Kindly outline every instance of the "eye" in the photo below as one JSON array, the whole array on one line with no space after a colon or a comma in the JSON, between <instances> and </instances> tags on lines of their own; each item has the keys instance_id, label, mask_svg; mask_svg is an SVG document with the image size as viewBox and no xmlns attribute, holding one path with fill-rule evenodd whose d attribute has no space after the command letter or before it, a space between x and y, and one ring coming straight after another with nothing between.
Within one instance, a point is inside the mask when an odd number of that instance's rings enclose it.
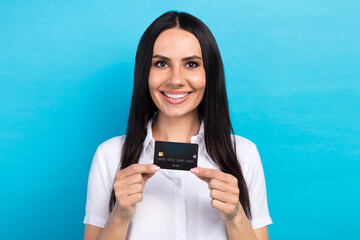
<instances>
[{"instance_id":1,"label":"eye","mask_svg":"<svg viewBox=\"0 0 360 240\"><path fill-rule=\"evenodd\" d=\"M186 65L186 67L193 68L197 67L198 65L198 63L194 62L188 62Z\"/></svg>"},{"instance_id":2,"label":"eye","mask_svg":"<svg viewBox=\"0 0 360 240\"><path fill-rule=\"evenodd\" d=\"M167 67L168 67L168 64L164 61L157 61L155 64L155 66L160 68Z\"/></svg>"}]
</instances>

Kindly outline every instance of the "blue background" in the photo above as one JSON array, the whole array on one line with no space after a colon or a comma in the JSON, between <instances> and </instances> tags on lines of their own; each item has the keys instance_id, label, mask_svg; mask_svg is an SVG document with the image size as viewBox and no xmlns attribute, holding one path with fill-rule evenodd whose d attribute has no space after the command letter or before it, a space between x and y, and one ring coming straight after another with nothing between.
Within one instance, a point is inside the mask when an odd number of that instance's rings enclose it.
<instances>
[{"instance_id":1,"label":"blue background","mask_svg":"<svg viewBox=\"0 0 360 240\"><path fill-rule=\"evenodd\" d=\"M57 0L49 1L1 0L0 5L0 182L1 186L0 211L0 235L2 239L81 239L83 235L87 180L92 158L97 146L107 139L125 133L132 88L132 80L136 48L143 31L156 17L169 10L187 11L203 20L215 35L224 61L232 120L236 134L246 137L257 144L263 162L266 178L270 213L274 223L269 228L270 239L353 239L359 226L359 218L360 120L360 28L359 1L352 0L238 1L165 1Z\"/></svg>"}]
</instances>

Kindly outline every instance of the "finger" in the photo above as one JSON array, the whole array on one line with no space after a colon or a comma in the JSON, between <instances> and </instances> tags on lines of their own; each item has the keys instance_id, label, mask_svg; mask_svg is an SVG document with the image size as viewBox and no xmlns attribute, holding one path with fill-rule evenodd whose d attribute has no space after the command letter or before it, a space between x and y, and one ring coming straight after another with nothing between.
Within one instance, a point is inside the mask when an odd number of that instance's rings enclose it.
<instances>
[{"instance_id":1,"label":"finger","mask_svg":"<svg viewBox=\"0 0 360 240\"><path fill-rule=\"evenodd\" d=\"M216 189L221 191L230 193L234 194L238 196L239 194L239 190L237 185L232 185L228 183L223 182L216 179L211 179L209 182L209 189L211 190Z\"/></svg>"},{"instance_id":2,"label":"finger","mask_svg":"<svg viewBox=\"0 0 360 240\"><path fill-rule=\"evenodd\" d=\"M229 204L222 202L218 200L212 200L211 202L211 206L216 209L217 209L226 215L226 218L233 218L236 214L238 210L239 206L239 202L238 204Z\"/></svg>"},{"instance_id":3,"label":"finger","mask_svg":"<svg viewBox=\"0 0 360 240\"><path fill-rule=\"evenodd\" d=\"M116 178L120 178L118 179L124 178L131 175L141 173L154 173L161 169L157 166L153 164L133 164L128 167L119 171L116 175Z\"/></svg>"},{"instance_id":4,"label":"finger","mask_svg":"<svg viewBox=\"0 0 360 240\"><path fill-rule=\"evenodd\" d=\"M117 197L118 199L118 203L120 207L124 209L128 209L133 206L138 202L142 201L142 197L143 198L141 193L137 193L129 196L121 196Z\"/></svg>"},{"instance_id":5,"label":"finger","mask_svg":"<svg viewBox=\"0 0 360 240\"><path fill-rule=\"evenodd\" d=\"M192 168L190 171L196 175L196 176L205 178L214 179L215 179L226 182L234 182L234 178L237 179L231 175L220 171L215 169L210 169L206 168L196 167L197 168Z\"/></svg>"},{"instance_id":6,"label":"finger","mask_svg":"<svg viewBox=\"0 0 360 240\"><path fill-rule=\"evenodd\" d=\"M142 184L144 182L142 174L134 174L132 175L131 175L123 179L120 179L119 181L122 185L123 186L128 186L133 184L140 183Z\"/></svg>"},{"instance_id":7,"label":"finger","mask_svg":"<svg viewBox=\"0 0 360 240\"><path fill-rule=\"evenodd\" d=\"M144 189L144 185L139 183L138 183L131 185L121 189L118 189L117 191L120 197L121 196L129 196L136 193L142 193L143 189Z\"/></svg>"},{"instance_id":8,"label":"finger","mask_svg":"<svg viewBox=\"0 0 360 240\"><path fill-rule=\"evenodd\" d=\"M113 185L114 190L117 191L124 189L128 186L135 184L143 184L144 182L143 178L141 174L133 174L135 175L128 176L128 177L115 180L114 184Z\"/></svg>"},{"instance_id":9,"label":"finger","mask_svg":"<svg viewBox=\"0 0 360 240\"><path fill-rule=\"evenodd\" d=\"M211 190L210 195L213 200L217 200L223 202L223 203L227 203L236 205L239 200L238 196L237 196L233 194L228 193L217 190Z\"/></svg>"},{"instance_id":10,"label":"finger","mask_svg":"<svg viewBox=\"0 0 360 240\"><path fill-rule=\"evenodd\" d=\"M211 179L198 176L197 176L200 180L204 181L209 184L209 183Z\"/></svg>"},{"instance_id":11,"label":"finger","mask_svg":"<svg viewBox=\"0 0 360 240\"><path fill-rule=\"evenodd\" d=\"M144 181L144 185L148 180L149 179L156 173L143 173L142 176Z\"/></svg>"},{"instance_id":12,"label":"finger","mask_svg":"<svg viewBox=\"0 0 360 240\"><path fill-rule=\"evenodd\" d=\"M138 193L134 194L128 197L128 199L131 203L132 201L134 205L135 204L142 201L143 200L143 196L142 193Z\"/></svg>"},{"instance_id":13,"label":"finger","mask_svg":"<svg viewBox=\"0 0 360 240\"><path fill-rule=\"evenodd\" d=\"M136 193L142 193L142 192L144 189L144 185L140 183L138 183L128 186L123 190L127 196L129 196Z\"/></svg>"}]
</instances>

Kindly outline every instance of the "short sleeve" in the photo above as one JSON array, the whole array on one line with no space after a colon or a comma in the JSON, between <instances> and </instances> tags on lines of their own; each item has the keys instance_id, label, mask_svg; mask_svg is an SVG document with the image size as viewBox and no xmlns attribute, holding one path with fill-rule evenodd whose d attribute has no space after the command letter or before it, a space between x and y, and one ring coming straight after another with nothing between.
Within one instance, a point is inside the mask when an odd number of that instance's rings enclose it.
<instances>
[{"instance_id":1,"label":"short sleeve","mask_svg":"<svg viewBox=\"0 0 360 240\"><path fill-rule=\"evenodd\" d=\"M251 211L252 215L250 222L253 229L260 228L272 224L272 221L269 214L267 199L267 194L266 189L265 178L263 168L258 151L254 143L251 150L250 159L250 165L247 169L246 175L248 176L246 178L249 194Z\"/></svg>"},{"instance_id":2,"label":"short sleeve","mask_svg":"<svg viewBox=\"0 0 360 240\"><path fill-rule=\"evenodd\" d=\"M108 207L111 193L112 189L111 188L112 184L109 180L109 175L105 160L101 150L101 145L97 150L94 156L89 175L88 181L87 196L86 209L86 213L83 224L89 224L103 228L105 225L109 216L109 212Z\"/></svg>"}]
</instances>

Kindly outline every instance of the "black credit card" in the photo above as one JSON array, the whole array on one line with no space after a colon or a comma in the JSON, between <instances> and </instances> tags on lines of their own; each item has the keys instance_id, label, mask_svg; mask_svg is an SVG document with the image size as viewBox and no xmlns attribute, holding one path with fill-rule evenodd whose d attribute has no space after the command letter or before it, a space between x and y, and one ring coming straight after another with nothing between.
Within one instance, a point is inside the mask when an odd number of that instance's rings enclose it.
<instances>
[{"instance_id":1,"label":"black credit card","mask_svg":"<svg viewBox=\"0 0 360 240\"><path fill-rule=\"evenodd\" d=\"M158 166L163 169L184 170L189 170L192 168L197 167L198 153L198 144L188 143L169 142L161 141L156 141L155 143L154 160L154 164Z\"/></svg>"}]
</instances>

